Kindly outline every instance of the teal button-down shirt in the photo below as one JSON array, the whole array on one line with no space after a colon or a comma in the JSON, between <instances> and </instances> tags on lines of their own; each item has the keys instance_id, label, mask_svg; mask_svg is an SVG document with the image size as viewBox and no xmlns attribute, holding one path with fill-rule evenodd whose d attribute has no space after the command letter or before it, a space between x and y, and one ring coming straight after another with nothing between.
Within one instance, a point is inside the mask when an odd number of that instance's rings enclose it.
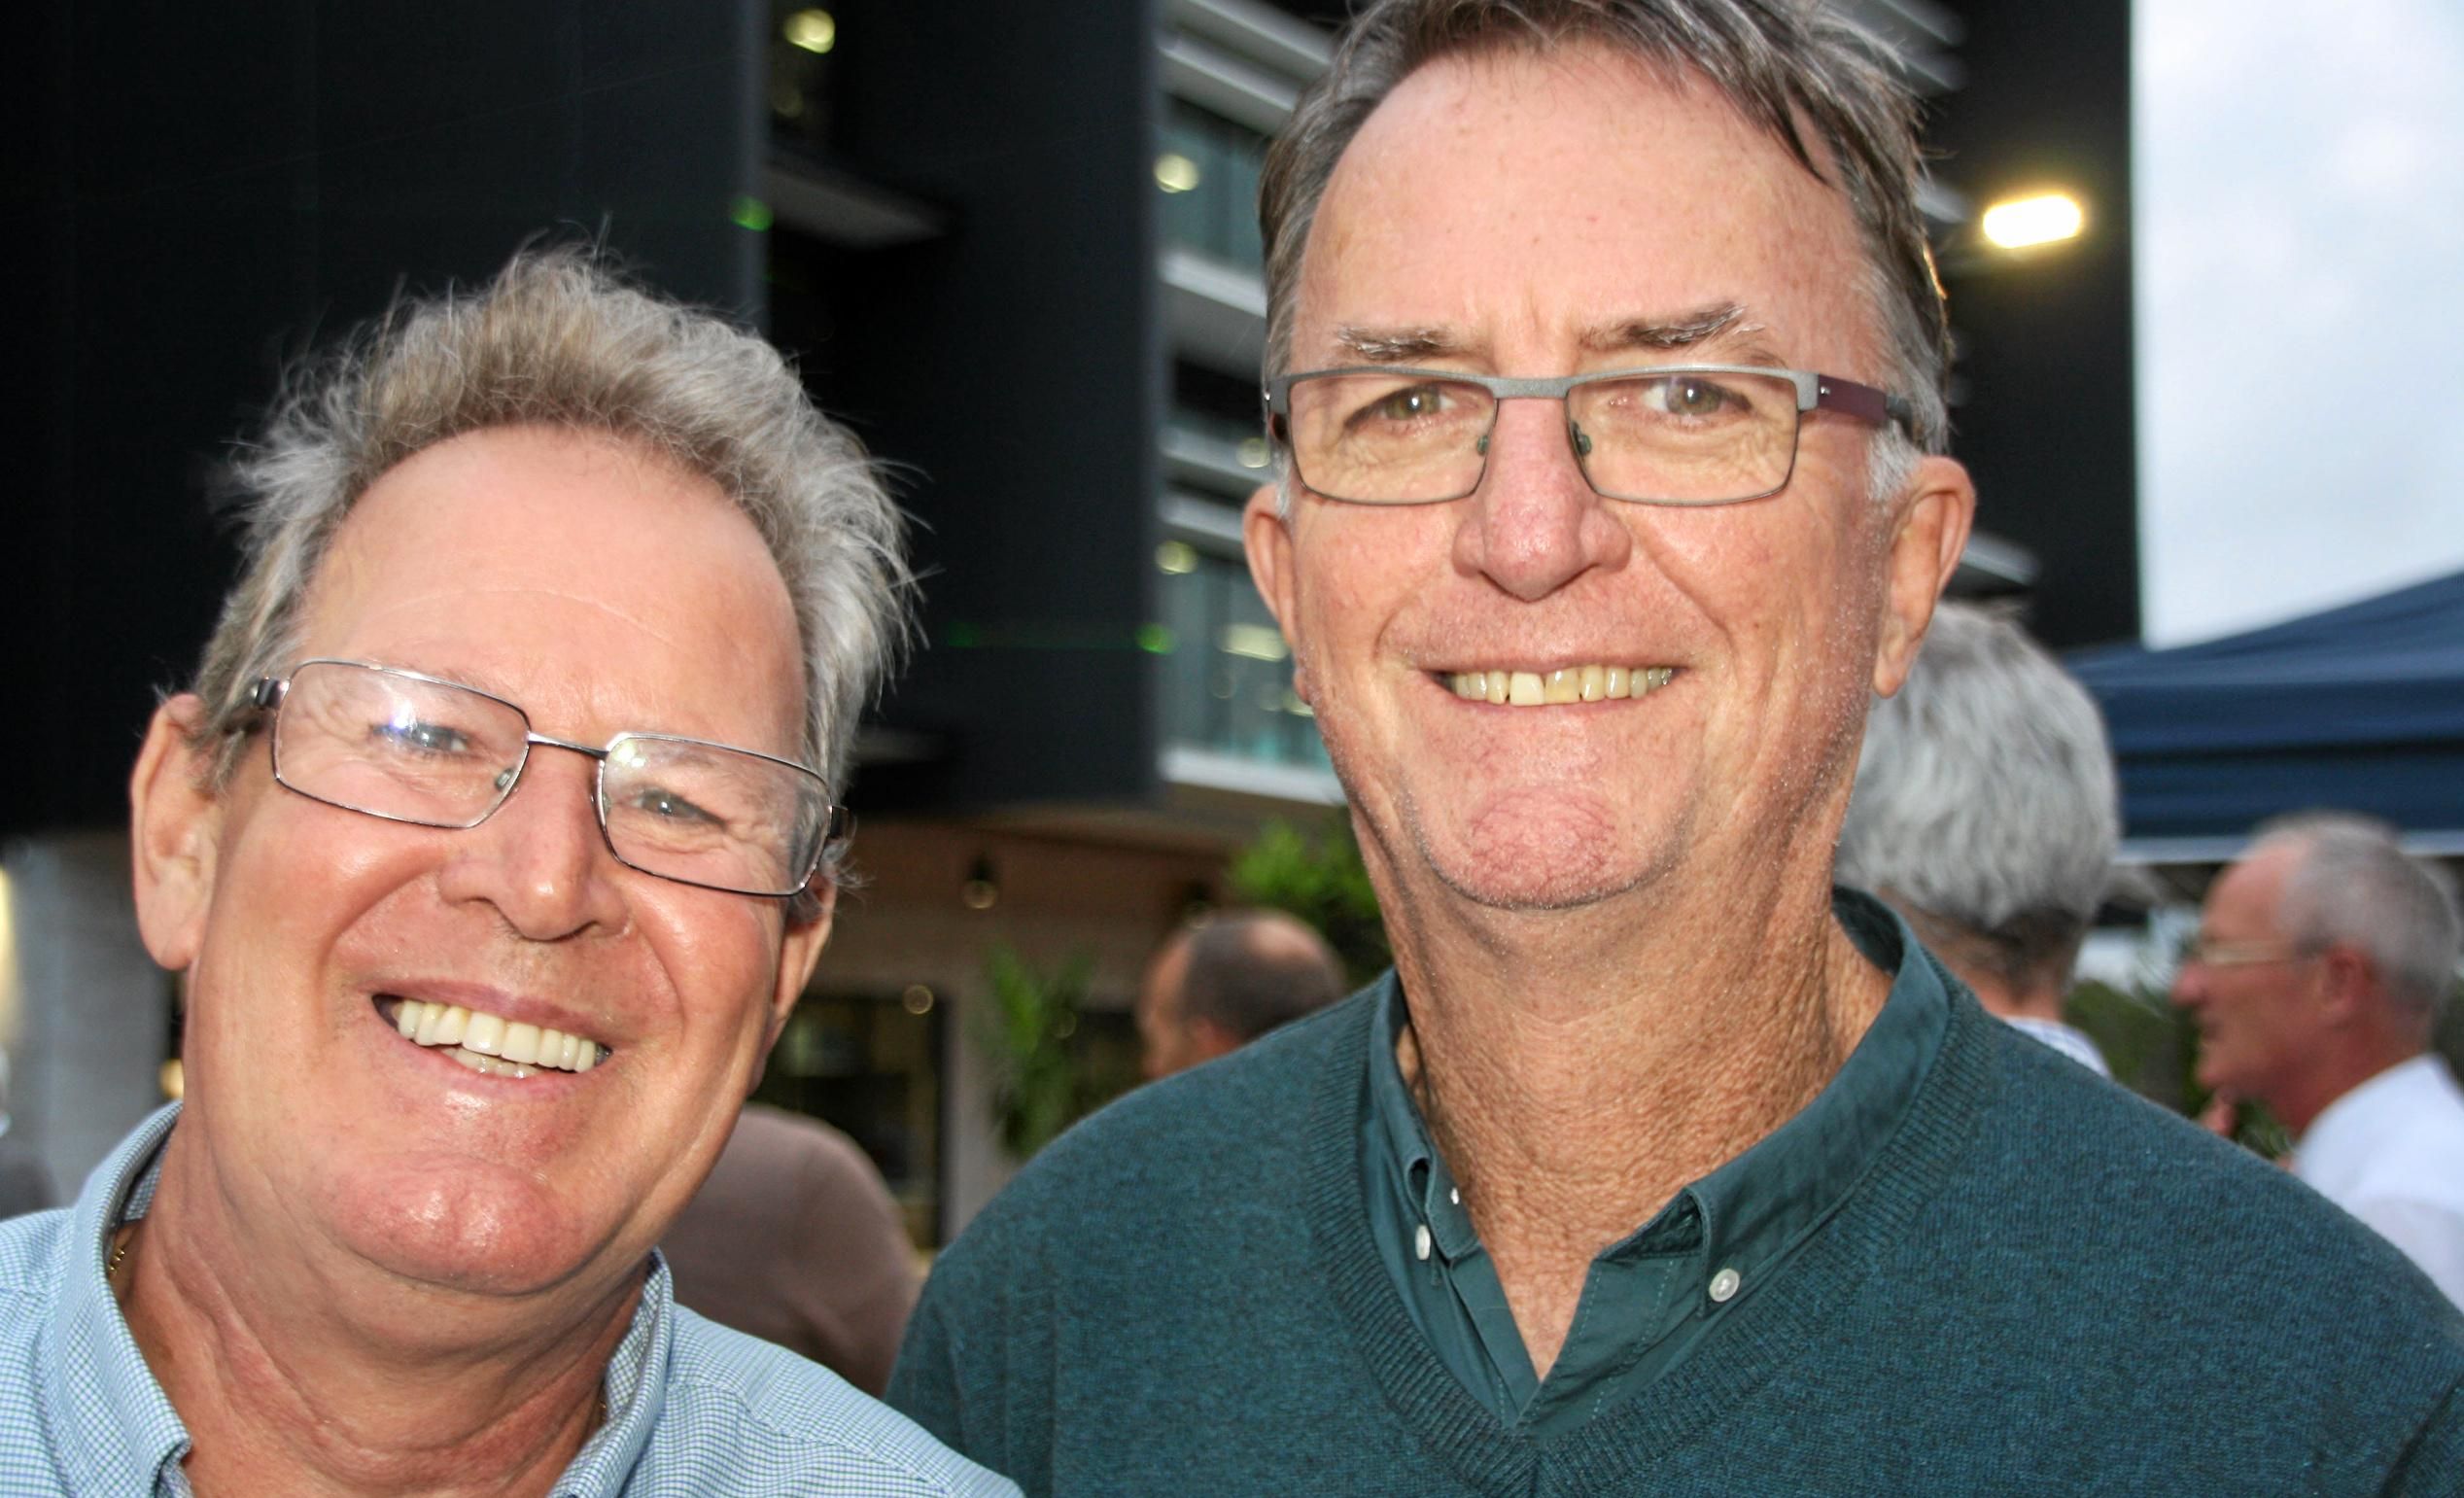
<instances>
[{"instance_id":1,"label":"teal button-down shirt","mask_svg":"<svg viewBox=\"0 0 2464 1498\"><path fill-rule=\"evenodd\" d=\"M717 1326L674 1304L668 1269L654 1256L630 1329L611 1358L603 1386L609 1417L581 1448L553 1490L558 1498L643 1498L650 1494L1017 1495L1015 1485L953 1454L920 1428L819 1367L775 1346ZM176 1103L151 1116L92 1173L74 1206L0 1222L0 1494L188 1495L189 1434L134 1342L104 1274L108 1244L119 1224L144 1216L153 1202L162 1145L178 1117Z\"/></svg>"},{"instance_id":2,"label":"teal button-down shirt","mask_svg":"<svg viewBox=\"0 0 2464 1498\"><path fill-rule=\"evenodd\" d=\"M1822 1228L1901 1123L1918 1084L1937 1053L1948 1023L1948 994L1901 920L1865 894L1841 889L1833 913L1867 958L1894 977L1885 1006L1836 1076L1807 1107L1752 1148L1685 1188L1647 1224L1594 1257L1565 1342L1545 1380L1540 1380L1457 1185L1436 1148L1396 1061L1396 1044L1408 1018L1401 988L1390 972L1376 1000L1361 1132L1361 1165L1372 1237L1415 1325L1457 1378L1505 1421L1546 1434L1569 1429L1674 1369L1722 1317L1740 1311Z\"/></svg>"}]
</instances>

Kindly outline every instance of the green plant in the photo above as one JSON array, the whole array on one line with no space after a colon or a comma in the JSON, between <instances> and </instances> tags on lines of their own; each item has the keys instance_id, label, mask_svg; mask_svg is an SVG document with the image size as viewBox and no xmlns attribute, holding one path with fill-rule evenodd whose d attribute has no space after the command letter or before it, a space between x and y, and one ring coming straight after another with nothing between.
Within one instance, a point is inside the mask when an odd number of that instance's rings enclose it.
<instances>
[{"instance_id":1,"label":"green plant","mask_svg":"<svg viewBox=\"0 0 2464 1498\"><path fill-rule=\"evenodd\" d=\"M1123 1091L1128 1083L1106 1057L1088 1057L1074 1044L1093 964L1090 955L1075 954L1053 972L1042 971L1005 943L989 949L985 964L992 1002L978 1012L972 1036L996 1072L992 1102L994 1125L1002 1146L1019 1161L1028 1159L1076 1121Z\"/></svg>"},{"instance_id":2,"label":"green plant","mask_svg":"<svg viewBox=\"0 0 2464 1498\"><path fill-rule=\"evenodd\" d=\"M1280 819L1267 824L1255 840L1234 855L1228 880L1236 898L1245 904L1286 911L1318 929L1336 951L1354 984L1365 983L1391 964L1391 951L1373 888L1369 879L1348 815L1339 811L1312 836Z\"/></svg>"}]
</instances>

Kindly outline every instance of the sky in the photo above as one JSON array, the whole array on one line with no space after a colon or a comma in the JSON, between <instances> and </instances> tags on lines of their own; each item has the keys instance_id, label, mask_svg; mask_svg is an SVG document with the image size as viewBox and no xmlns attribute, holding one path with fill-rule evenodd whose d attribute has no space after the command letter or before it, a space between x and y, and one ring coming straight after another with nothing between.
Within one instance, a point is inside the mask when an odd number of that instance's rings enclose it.
<instances>
[{"instance_id":1,"label":"sky","mask_svg":"<svg viewBox=\"0 0 2464 1498\"><path fill-rule=\"evenodd\" d=\"M2150 644L2172 644L2240 631L2464 568L2464 4L2456 0L2135 0L2134 109L2141 547L2144 628Z\"/></svg>"}]
</instances>

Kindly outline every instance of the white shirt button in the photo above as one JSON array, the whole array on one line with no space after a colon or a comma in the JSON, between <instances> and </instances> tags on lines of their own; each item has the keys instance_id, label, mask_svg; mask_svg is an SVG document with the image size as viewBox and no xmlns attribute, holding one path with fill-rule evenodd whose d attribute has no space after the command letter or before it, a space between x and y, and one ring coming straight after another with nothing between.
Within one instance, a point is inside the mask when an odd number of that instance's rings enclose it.
<instances>
[{"instance_id":1,"label":"white shirt button","mask_svg":"<svg viewBox=\"0 0 2464 1498\"><path fill-rule=\"evenodd\" d=\"M1461 1202L1461 1198L1459 1188L1450 1188L1449 1196L1451 1203L1459 1205Z\"/></svg>"},{"instance_id":2,"label":"white shirt button","mask_svg":"<svg viewBox=\"0 0 2464 1498\"><path fill-rule=\"evenodd\" d=\"M1428 1260L1432 1252L1432 1237L1430 1229L1425 1223L1416 1228L1414 1245L1417 1258L1422 1261Z\"/></svg>"},{"instance_id":3,"label":"white shirt button","mask_svg":"<svg viewBox=\"0 0 2464 1498\"><path fill-rule=\"evenodd\" d=\"M1732 1299L1741 1287L1741 1275L1732 1268L1722 1268L1713 1276L1709 1285L1709 1295L1714 1302L1723 1304Z\"/></svg>"}]
</instances>

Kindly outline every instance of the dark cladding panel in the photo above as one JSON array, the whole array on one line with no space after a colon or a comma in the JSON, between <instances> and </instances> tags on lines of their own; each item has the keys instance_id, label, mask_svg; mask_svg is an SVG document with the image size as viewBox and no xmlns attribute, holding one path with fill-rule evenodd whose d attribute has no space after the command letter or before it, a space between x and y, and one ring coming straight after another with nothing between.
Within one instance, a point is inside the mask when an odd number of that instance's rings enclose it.
<instances>
[{"instance_id":1,"label":"dark cladding panel","mask_svg":"<svg viewBox=\"0 0 2464 1498\"><path fill-rule=\"evenodd\" d=\"M752 69L740 7L680 1L613 8L561 0L352 6L295 2L258 9L245 26L207 7L131 15L91 6L48 16L18 66L41 118L30 177L11 173L1 232L17 263L29 366L46 371L35 401L11 406L11 450L35 455L13 508L20 542L0 553L0 593L11 597L14 719L44 731L12 734L22 794L0 804L0 832L112 825L123 817L126 771L156 689L191 671L233 559L206 505L214 466L264 406L285 358L381 310L397 287L482 279L524 238L560 223L599 231L650 280L689 296L757 313L760 288L730 202L752 189L754 147L741 105Z\"/></svg>"},{"instance_id":2,"label":"dark cladding panel","mask_svg":"<svg viewBox=\"0 0 2464 1498\"><path fill-rule=\"evenodd\" d=\"M838 21L832 146L839 163L946 214L947 231L924 243L859 253L774 231L774 333L802 358L824 403L851 418L876 452L897 466L903 501L919 519L928 643L884 714L926 754L924 763L872 765L855 792L860 806L966 806L1144 796L1156 784L1158 659L1138 647L1151 609L1162 373L1152 201L1154 27L1136 2L1040 7L877 0L833 8Z\"/></svg>"},{"instance_id":3,"label":"dark cladding panel","mask_svg":"<svg viewBox=\"0 0 2464 1498\"><path fill-rule=\"evenodd\" d=\"M1983 206L1997 194L2058 185L2081 195L2089 213L2087 233L2076 243L2011 260L1956 248L1944 258L1963 400L1954 411L1953 448L1977 478L1980 528L2026 547L2040 563L2028 622L2057 648L2137 638L2140 626L2132 258L2130 9L2128 0L2082 0L2062 6L1982 0L1958 7L1967 31L1957 49L1968 81L1934 105L1927 139L1946 154L1941 175Z\"/></svg>"}]
</instances>

